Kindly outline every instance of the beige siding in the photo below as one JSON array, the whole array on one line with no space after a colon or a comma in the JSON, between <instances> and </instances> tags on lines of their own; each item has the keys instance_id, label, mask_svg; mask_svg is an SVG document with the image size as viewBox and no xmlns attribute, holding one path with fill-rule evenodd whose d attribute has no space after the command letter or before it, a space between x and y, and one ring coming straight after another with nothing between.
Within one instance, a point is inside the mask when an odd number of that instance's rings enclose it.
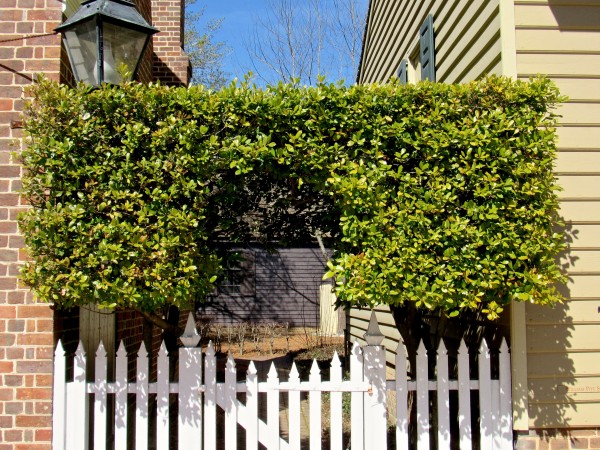
<instances>
[{"instance_id":1,"label":"beige siding","mask_svg":"<svg viewBox=\"0 0 600 450\"><path fill-rule=\"evenodd\" d=\"M500 20L498 0L454 0L450 1L436 0L412 1L372 0L370 14L358 82L364 83L386 81L396 74L401 60L409 56L418 41L419 27L429 13L433 14L434 18L436 56L436 75L438 81L454 83L476 79L487 73L501 73L500 60Z\"/></svg>"},{"instance_id":2,"label":"beige siding","mask_svg":"<svg viewBox=\"0 0 600 450\"><path fill-rule=\"evenodd\" d=\"M557 111L561 116L558 131L559 154L555 171L562 187L560 212L566 222L569 235L569 251L561 260L569 275L569 282L562 288L568 301L551 309L526 304L524 341L526 346L529 425L535 427L600 426L600 268L600 0L514 0L514 43L512 43L512 14L505 15L513 0L502 0L502 9L497 0L446 1L438 0L411 1L372 0L369 21L358 80L363 83L387 80L396 73L401 59L407 57L418 42L418 30L427 14L434 13L437 80L443 82L464 82L491 73L514 75L523 80L541 73L550 76L569 99ZM395 349L399 336L385 307L377 314L382 322L388 348ZM369 311L353 311L349 319L352 338L361 338L368 322ZM394 356L390 350L388 361Z\"/></svg>"},{"instance_id":3,"label":"beige siding","mask_svg":"<svg viewBox=\"0 0 600 450\"><path fill-rule=\"evenodd\" d=\"M395 325L392 315L388 306L382 305L375 309L378 322L381 330L385 337L383 344L386 349L386 361L389 366L394 366L396 350L400 341L400 335ZM358 342L363 346L365 343L363 336L367 329L371 314L371 311L366 309L352 309L347 317L347 323L350 336L349 337L351 342Z\"/></svg>"},{"instance_id":4,"label":"beige siding","mask_svg":"<svg viewBox=\"0 0 600 450\"><path fill-rule=\"evenodd\" d=\"M600 426L600 252L600 2L596 0L526 0L515 0L515 31L518 76L523 79L539 73L548 75L555 80L561 92L569 97L568 101L558 109L561 124L558 129L560 153L556 165L558 179L563 189L561 193L561 211L570 233L569 251L561 260L569 275L569 282L564 289L568 301L552 309L527 305L527 352L530 425L537 427Z\"/></svg>"}]
</instances>

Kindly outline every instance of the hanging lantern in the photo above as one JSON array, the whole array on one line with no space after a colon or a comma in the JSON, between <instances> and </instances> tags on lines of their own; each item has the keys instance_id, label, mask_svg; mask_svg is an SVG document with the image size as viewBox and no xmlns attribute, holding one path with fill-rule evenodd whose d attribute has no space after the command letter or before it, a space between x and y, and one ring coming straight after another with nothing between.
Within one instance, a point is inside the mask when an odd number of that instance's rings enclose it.
<instances>
[{"instance_id":1,"label":"hanging lantern","mask_svg":"<svg viewBox=\"0 0 600 450\"><path fill-rule=\"evenodd\" d=\"M92 85L98 85L104 82L118 84L128 81L134 77L145 49L152 35L159 31L147 23L132 3L126 0L88 0L68 19L55 30L63 34L66 48L76 81Z\"/></svg>"}]
</instances>

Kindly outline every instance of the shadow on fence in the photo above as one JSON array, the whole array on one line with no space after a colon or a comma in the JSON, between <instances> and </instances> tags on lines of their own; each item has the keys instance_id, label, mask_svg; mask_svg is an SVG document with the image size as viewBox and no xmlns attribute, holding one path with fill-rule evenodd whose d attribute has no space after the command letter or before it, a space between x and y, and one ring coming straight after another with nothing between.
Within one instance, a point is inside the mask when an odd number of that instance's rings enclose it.
<instances>
[{"instance_id":1,"label":"shadow on fence","mask_svg":"<svg viewBox=\"0 0 600 450\"><path fill-rule=\"evenodd\" d=\"M414 378L408 379L406 351L402 345L397 349L395 379L386 380L385 349L379 345L381 336L375 320L365 336L370 344L362 347L355 343L349 356L350 372L344 377L340 358L335 353L328 371L324 370L313 360L307 377L301 377L297 364L282 359L278 365L252 362L237 364L231 356L227 359L222 376L218 376L218 359L212 344L203 356L193 322L189 321L181 340L184 346L178 350L179 374L170 374L169 356L163 343L157 355L157 379L149 380L148 354L143 343L137 355L137 375L135 380L127 380L128 359L122 344L117 352L114 380L109 380L107 374L107 354L101 343L95 357L95 381L86 382L86 356L80 344L73 361L73 379L66 379L66 359L60 341L55 356L53 449L186 449L249 448L284 449L315 448L384 450L388 448L405 449L512 449L512 421L509 353L505 342L497 355L490 352L485 341L481 345L477 362L477 379L472 379L467 346L462 341L455 364L450 363L443 341L437 349L435 379L428 374L428 355L423 344L418 348ZM493 365L498 366L498 377L492 375Z\"/></svg>"}]
</instances>

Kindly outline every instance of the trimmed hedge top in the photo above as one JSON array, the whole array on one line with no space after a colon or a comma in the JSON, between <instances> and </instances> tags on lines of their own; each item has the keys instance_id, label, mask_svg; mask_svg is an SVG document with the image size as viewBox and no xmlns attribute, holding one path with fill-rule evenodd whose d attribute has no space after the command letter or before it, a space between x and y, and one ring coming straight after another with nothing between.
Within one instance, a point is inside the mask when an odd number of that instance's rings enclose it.
<instances>
[{"instance_id":1,"label":"trimmed hedge top","mask_svg":"<svg viewBox=\"0 0 600 450\"><path fill-rule=\"evenodd\" d=\"M32 90L33 99L26 122L29 144L22 157L26 170L23 189L32 206L20 219L31 259L23 268L22 277L41 299L66 307L94 302L108 307L130 307L151 313L167 305L185 306L209 293L225 262L220 251L224 242L242 246L258 241L272 245L302 245L321 235L334 253L327 276L336 278L335 290L340 302L353 305L400 304L406 302L456 315L463 309L479 309L492 318L511 300L550 304L560 300L554 284L564 280L554 259L563 246L562 236L553 231L558 205L553 168L555 149L552 108L561 97L548 79L534 79L527 83L498 77L462 85L430 83L346 86L322 84L312 88L281 84L261 90L242 83L214 93L197 86L189 89L137 84L70 89L42 79Z\"/></svg>"}]
</instances>

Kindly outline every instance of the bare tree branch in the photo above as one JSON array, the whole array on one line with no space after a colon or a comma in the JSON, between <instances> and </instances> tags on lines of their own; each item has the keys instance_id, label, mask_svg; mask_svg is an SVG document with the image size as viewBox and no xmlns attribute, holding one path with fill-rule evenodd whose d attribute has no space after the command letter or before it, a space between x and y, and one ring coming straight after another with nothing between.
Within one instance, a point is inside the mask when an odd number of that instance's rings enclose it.
<instances>
[{"instance_id":1,"label":"bare tree branch","mask_svg":"<svg viewBox=\"0 0 600 450\"><path fill-rule=\"evenodd\" d=\"M344 78L348 81L354 80L360 55L362 34L366 17L366 1L360 0L268 0L268 14L256 17L254 30L245 43L246 49L252 59L252 67L258 78L267 83L298 81L303 84L314 84L320 75L327 78Z\"/></svg>"}]
</instances>

